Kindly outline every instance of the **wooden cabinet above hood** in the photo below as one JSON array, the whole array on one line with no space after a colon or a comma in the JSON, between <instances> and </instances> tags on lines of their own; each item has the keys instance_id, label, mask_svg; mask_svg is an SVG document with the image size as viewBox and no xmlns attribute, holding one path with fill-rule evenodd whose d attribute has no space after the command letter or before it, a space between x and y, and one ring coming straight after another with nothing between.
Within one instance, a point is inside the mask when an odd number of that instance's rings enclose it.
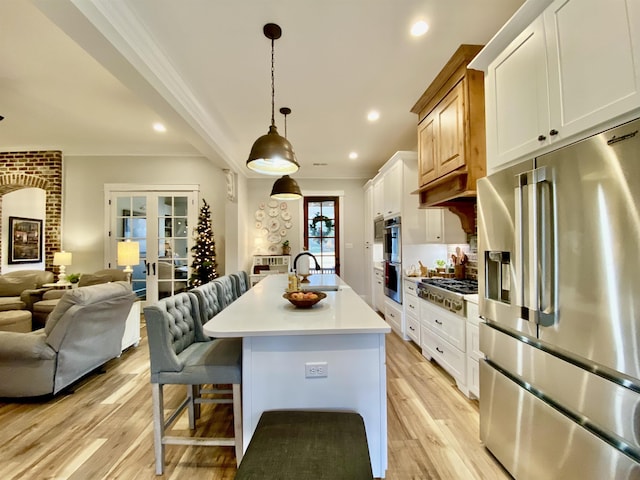
<instances>
[{"instance_id":1,"label":"wooden cabinet above hood","mask_svg":"<svg viewBox=\"0 0 640 480\"><path fill-rule=\"evenodd\" d=\"M461 218L463 227L467 233L475 233L474 210L476 191L476 181L486 175L486 152L484 102L484 80L482 72L466 68L468 64L483 47L478 45L461 45L411 110L418 115L418 139L419 173L417 194L421 208L438 206L447 207Z\"/></svg>"}]
</instances>

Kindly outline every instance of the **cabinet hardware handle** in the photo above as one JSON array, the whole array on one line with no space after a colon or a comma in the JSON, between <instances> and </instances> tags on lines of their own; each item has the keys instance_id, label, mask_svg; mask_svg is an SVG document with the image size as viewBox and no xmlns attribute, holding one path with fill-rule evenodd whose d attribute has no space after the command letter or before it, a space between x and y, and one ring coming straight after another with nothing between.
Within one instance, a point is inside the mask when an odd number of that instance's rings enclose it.
<instances>
[{"instance_id":1,"label":"cabinet hardware handle","mask_svg":"<svg viewBox=\"0 0 640 480\"><path fill-rule=\"evenodd\" d=\"M554 136L558 134L559 133L556 129L552 129L551 131L550 129L549 135Z\"/></svg>"},{"instance_id":2,"label":"cabinet hardware handle","mask_svg":"<svg viewBox=\"0 0 640 480\"><path fill-rule=\"evenodd\" d=\"M546 140L546 136L542 135L539 135L537 139L539 139L537 140L541 142L545 140Z\"/></svg>"},{"instance_id":3,"label":"cabinet hardware handle","mask_svg":"<svg viewBox=\"0 0 640 480\"><path fill-rule=\"evenodd\" d=\"M439 325L443 325L442 321L440 321L437 319L435 319L435 323Z\"/></svg>"},{"instance_id":4,"label":"cabinet hardware handle","mask_svg":"<svg viewBox=\"0 0 640 480\"><path fill-rule=\"evenodd\" d=\"M415 328L413 326L409 326L409 329L413 331L415 331Z\"/></svg>"},{"instance_id":5,"label":"cabinet hardware handle","mask_svg":"<svg viewBox=\"0 0 640 480\"><path fill-rule=\"evenodd\" d=\"M441 354L445 354L443 353L445 352L438 347L436 347L436 351Z\"/></svg>"}]
</instances>

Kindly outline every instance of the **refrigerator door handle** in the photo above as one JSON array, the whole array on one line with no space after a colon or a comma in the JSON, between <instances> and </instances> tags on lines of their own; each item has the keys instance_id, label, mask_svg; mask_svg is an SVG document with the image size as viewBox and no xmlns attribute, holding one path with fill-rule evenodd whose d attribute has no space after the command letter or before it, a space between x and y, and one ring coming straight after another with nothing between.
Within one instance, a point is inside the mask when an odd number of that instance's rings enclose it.
<instances>
[{"instance_id":1,"label":"refrigerator door handle","mask_svg":"<svg viewBox=\"0 0 640 480\"><path fill-rule=\"evenodd\" d=\"M537 304L537 323L543 326L550 326L556 323L556 314L557 310L556 303L556 276L555 231L553 195L553 182L548 167L540 167L533 171L534 177L536 196L535 200L537 212L536 220L537 226L536 246L537 278L537 293L538 297Z\"/></svg>"},{"instance_id":2,"label":"refrigerator door handle","mask_svg":"<svg viewBox=\"0 0 640 480\"><path fill-rule=\"evenodd\" d=\"M515 224L514 228L515 238L514 272L515 282L515 296L514 300L517 307L525 307L525 302L524 291L525 287L524 260L524 211L524 190L526 186L526 172L515 177L516 182L515 189Z\"/></svg>"},{"instance_id":3,"label":"refrigerator door handle","mask_svg":"<svg viewBox=\"0 0 640 480\"><path fill-rule=\"evenodd\" d=\"M524 200L527 202L523 209L528 214L523 224L527 231L523 239L526 239L525 252L523 255L525 284L523 290L525 297L525 302L524 306L528 309L528 312L523 312L523 318L528 313L529 317L528 319L538 323L539 288L540 282L538 263L539 241L539 227L538 223L539 207L539 200L537 192L537 179L536 170L526 171L526 183Z\"/></svg>"}]
</instances>

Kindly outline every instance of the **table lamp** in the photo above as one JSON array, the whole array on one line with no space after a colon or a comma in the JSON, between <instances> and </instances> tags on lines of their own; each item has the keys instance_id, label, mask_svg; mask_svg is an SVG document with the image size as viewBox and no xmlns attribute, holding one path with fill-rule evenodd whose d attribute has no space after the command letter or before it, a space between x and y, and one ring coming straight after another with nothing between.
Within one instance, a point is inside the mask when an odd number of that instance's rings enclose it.
<instances>
[{"instance_id":1,"label":"table lamp","mask_svg":"<svg viewBox=\"0 0 640 480\"><path fill-rule=\"evenodd\" d=\"M125 266L124 271L127 275L128 280L131 281L131 275L133 271L132 265L138 265L140 261L139 252L139 242L133 242L128 239L124 241L118 242L117 249L117 262L119 266Z\"/></svg>"},{"instance_id":2,"label":"table lamp","mask_svg":"<svg viewBox=\"0 0 640 480\"><path fill-rule=\"evenodd\" d=\"M59 266L58 283L66 283L66 275L65 271L66 267L72 264L72 254L69 252L62 251L54 253L53 261L53 265Z\"/></svg>"}]
</instances>

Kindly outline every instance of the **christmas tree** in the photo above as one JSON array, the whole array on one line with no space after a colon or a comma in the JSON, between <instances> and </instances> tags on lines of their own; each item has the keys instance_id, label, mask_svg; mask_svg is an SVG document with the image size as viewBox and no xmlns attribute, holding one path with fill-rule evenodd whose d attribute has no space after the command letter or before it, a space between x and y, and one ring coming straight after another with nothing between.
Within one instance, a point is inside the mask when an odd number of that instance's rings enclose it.
<instances>
[{"instance_id":1,"label":"christmas tree","mask_svg":"<svg viewBox=\"0 0 640 480\"><path fill-rule=\"evenodd\" d=\"M192 273L189 282L189 286L193 288L208 283L219 276L216 270L217 264L215 258L215 243L212 230L210 208L206 201L203 200L204 205L202 207L199 214L198 224L195 230L196 235L195 244L191 249L193 253Z\"/></svg>"}]
</instances>

